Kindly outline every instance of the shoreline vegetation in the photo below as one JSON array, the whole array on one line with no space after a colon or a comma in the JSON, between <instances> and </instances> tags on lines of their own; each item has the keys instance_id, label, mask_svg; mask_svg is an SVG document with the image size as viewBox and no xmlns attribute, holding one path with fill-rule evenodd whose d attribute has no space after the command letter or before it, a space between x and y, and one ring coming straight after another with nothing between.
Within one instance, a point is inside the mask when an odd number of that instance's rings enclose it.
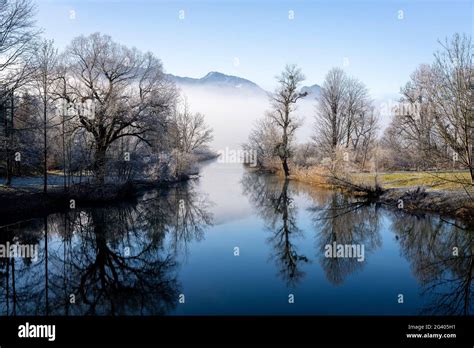
<instances>
[{"instance_id":1,"label":"shoreline vegetation","mask_svg":"<svg viewBox=\"0 0 474 348\"><path fill-rule=\"evenodd\" d=\"M2 216L0 227L25 219L38 218L51 213L71 210L71 203L76 208L92 207L99 205L119 204L135 200L139 196L148 190L159 189L166 189L185 184L199 176L198 167L193 169L175 179L167 180L158 180L136 179L120 183L109 182L103 183L94 183L86 182L70 185L65 190L63 184L50 185L45 195L42 186L34 185L12 186L0 185L0 216ZM210 151L196 155L196 163L198 164L218 158L218 154ZM49 174L56 174L61 181L62 172L53 172Z\"/></svg>"},{"instance_id":2,"label":"shoreline vegetation","mask_svg":"<svg viewBox=\"0 0 474 348\"><path fill-rule=\"evenodd\" d=\"M205 114L192 110L183 91L170 79L159 56L116 42L111 36L97 32L72 38L68 45L59 51L53 40L46 39L35 23L37 8L33 0L5 0L0 7L0 22L9 24L3 30L0 45L0 166L0 224L15 217L30 216L56 209L69 209L76 203L99 203L131 198L142 189L175 185L198 174L198 162L217 156L209 148L214 130L207 124Z\"/></svg>"},{"instance_id":3,"label":"shoreline vegetation","mask_svg":"<svg viewBox=\"0 0 474 348\"><path fill-rule=\"evenodd\" d=\"M71 186L66 190L61 186L54 186L50 187L47 194L43 193L41 188L35 187L13 187L0 186L0 214L2 217L2 225L31 218L42 217L51 213L98 205L117 204L133 200L146 190L168 188L184 183L195 176L190 174L186 179L182 178L178 180L165 182L164 181L156 182L141 180L135 180L120 184L109 183L101 184L76 184Z\"/></svg>"},{"instance_id":4,"label":"shoreline vegetation","mask_svg":"<svg viewBox=\"0 0 474 348\"><path fill-rule=\"evenodd\" d=\"M309 185L313 187L330 190L338 190L371 203L381 204L385 207L414 215L427 213L437 215L441 218L453 219L462 223L468 228L474 227L474 203L473 199L474 191L470 188L469 173L465 171L422 172L406 171L379 173L354 173L339 177L320 167L311 167L307 168L293 167L290 176L286 178L283 171L278 168L254 168L247 166L247 169L262 174L270 174L279 176L283 180L291 180ZM459 182L460 177L464 179L465 183Z\"/></svg>"},{"instance_id":5,"label":"shoreline vegetation","mask_svg":"<svg viewBox=\"0 0 474 348\"><path fill-rule=\"evenodd\" d=\"M424 213L434 213L446 218L451 218L459 220L469 226L474 226L474 203L472 198L474 190L465 188L470 185L468 180L469 173L465 171L446 172L415 172L365 173L353 173L343 178L328 175L314 167L309 169L296 169L294 174L290 176L290 179L307 183L313 186L334 189L339 189L354 195L364 197L373 202L382 204L388 207L413 214ZM460 177L466 179L466 185L457 182Z\"/></svg>"},{"instance_id":6,"label":"shoreline vegetation","mask_svg":"<svg viewBox=\"0 0 474 348\"><path fill-rule=\"evenodd\" d=\"M287 180L297 180L321 187L340 190L403 211L413 213L428 212L455 219L466 225L466 230L474 227L474 93L474 50L470 34L456 34L439 41L439 49L433 54L434 60L429 64L420 64L410 76L408 82L400 88L400 98L383 109L377 107L366 86L359 78L349 75L345 69L334 67L328 71L318 93L314 96L315 108L312 138L306 143L299 143L295 133L302 123L298 110L298 100L308 95L301 85L305 78L300 68L295 65L289 65L276 77L277 85L273 93L269 94L270 108L254 126L244 147L246 151L256 154L256 163L258 168L273 172ZM390 123L379 135L381 114L390 116Z\"/></svg>"}]
</instances>

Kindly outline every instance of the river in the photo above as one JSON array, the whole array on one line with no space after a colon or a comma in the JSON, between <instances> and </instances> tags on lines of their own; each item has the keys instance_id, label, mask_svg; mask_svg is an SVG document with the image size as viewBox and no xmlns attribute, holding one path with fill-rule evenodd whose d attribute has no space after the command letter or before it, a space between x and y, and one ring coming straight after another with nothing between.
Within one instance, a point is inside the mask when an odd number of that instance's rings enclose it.
<instances>
[{"instance_id":1,"label":"river","mask_svg":"<svg viewBox=\"0 0 474 348\"><path fill-rule=\"evenodd\" d=\"M248 171L239 164L227 164L211 161L202 166L199 178L173 188L148 191L134 202L120 203L105 207L81 208L13 224L0 229L0 245L31 246L36 255L0 258L0 315L420 315L473 314L473 233L432 215L412 215L376 204L366 204L343 194ZM341 254L333 253L341 246Z\"/></svg>"}]
</instances>

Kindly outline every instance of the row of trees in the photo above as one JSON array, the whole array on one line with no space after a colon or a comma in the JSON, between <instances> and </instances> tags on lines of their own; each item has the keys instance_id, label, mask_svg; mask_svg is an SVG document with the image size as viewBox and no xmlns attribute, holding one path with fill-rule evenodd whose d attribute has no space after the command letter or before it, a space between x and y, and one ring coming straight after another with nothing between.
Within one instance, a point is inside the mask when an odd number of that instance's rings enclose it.
<instances>
[{"instance_id":1,"label":"row of trees","mask_svg":"<svg viewBox=\"0 0 474 348\"><path fill-rule=\"evenodd\" d=\"M301 82L304 81L304 76L299 68L294 65L288 65L278 78L278 87L270 96L272 109L257 124L250 134L248 143L243 146L248 151L252 151L256 154L258 166L276 169L281 165L285 178L290 175L289 163L305 166L327 162L335 158L336 154L344 152L345 156L362 169L366 168L370 156L374 149L377 127L377 119L373 103L369 96L367 88L361 81L349 76L341 69L335 68L330 70L326 76L321 92L317 97L317 109L315 117L313 144L295 145L295 132L301 125L301 121L296 114L297 104L300 99L307 96L307 92L301 92Z\"/></svg>"},{"instance_id":2,"label":"row of trees","mask_svg":"<svg viewBox=\"0 0 474 348\"><path fill-rule=\"evenodd\" d=\"M4 117L2 158L8 185L15 169L14 163L29 171L40 171L39 164L44 177L44 191L47 191L47 175L49 169L63 169L65 187L68 175L92 174L97 183L104 184L109 177L117 176L126 181L139 174L150 174L160 180L176 179L188 173L191 165L193 153L205 149L212 138L212 132L206 124L203 115L191 112L174 84L166 78L161 61L154 54L127 47L116 42L109 36L98 33L75 38L63 52L58 52L52 41L41 39L34 26L33 20L35 9L29 0L2 0L0 4L0 20L3 32L0 44L0 56L5 63L1 66ZM2 25L9 20L12 25Z\"/></svg>"},{"instance_id":3,"label":"row of trees","mask_svg":"<svg viewBox=\"0 0 474 348\"><path fill-rule=\"evenodd\" d=\"M401 90L402 97L400 104L396 107L392 121L381 140L381 147L387 150L383 158L385 167L392 168L405 168L428 169L451 168L468 169L473 180L473 160L472 156L474 117L474 90L473 44L470 36L456 34L451 38L441 42L441 50L435 53L433 63L420 65L411 76L409 81Z\"/></svg>"},{"instance_id":4,"label":"row of trees","mask_svg":"<svg viewBox=\"0 0 474 348\"><path fill-rule=\"evenodd\" d=\"M331 167L333 171L336 163L343 163L343 168L349 171L379 170L434 169L467 169L474 181L473 156L472 152L474 117L473 110L474 86L473 45L469 36L457 34L441 43L442 49L435 54L434 64L422 65L412 74L411 79L401 90L402 97L392 112L392 121L381 137L376 136L379 130L378 113L365 85L359 79L348 76L343 69L333 68L327 73L320 93L316 98L316 107L313 142L297 146L294 135L301 123L295 111L298 100L307 96L299 89L304 76L296 66L289 64L278 78L278 88L270 95L271 109L254 127L244 148L255 153L259 166L282 171L287 178L290 174L290 165L307 167L313 165Z\"/></svg>"}]
</instances>

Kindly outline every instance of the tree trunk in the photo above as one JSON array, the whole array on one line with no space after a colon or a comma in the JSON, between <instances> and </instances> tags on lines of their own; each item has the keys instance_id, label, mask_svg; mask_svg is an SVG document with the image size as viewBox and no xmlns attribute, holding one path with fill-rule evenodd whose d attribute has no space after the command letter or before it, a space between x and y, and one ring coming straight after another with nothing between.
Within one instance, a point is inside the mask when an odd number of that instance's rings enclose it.
<instances>
[{"instance_id":1,"label":"tree trunk","mask_svg":"<svg viewBox=\"0 0 474 348\"><path fill-rule=\"evenodd\" d=\"M352 125L352 120L351 122L352 117L353 116L349 115L349 119L347 127L346 142L346 148L349 148L350 142L351 131Z\"/></svg>"},{"instance_id":2,"label":"tree trunk","mask_svg":"<svg viewBox=\"0 0 474 348\"><path fill-rule=\"evenodd\" d=\"M7 150L7 152L6 157L7 155L6 162L6 175L5 186L9 186L11 185L12 177L12 166L11 155L10 150Z\"/></svg>"},{"instance_id":3,"label":"tree trunk","mask_svg":"<svg viewBox=\"0 0 474 348\"><path fill-rule=\"evenodd\" d=\"M45 92L43 103L43 137L44 145L43 143L44 148L43 155L44 155L43 162L43 170L44 182L43 193L46 194L47 192L47 182L48 178L47 171L47 107L46 94Z\"/></svg>"},{"instance_id":4,"label":"tree trunk","mask_svg":"<svg viewBox=\"0 0 474 348\"><path fill-rule=\"evenodd\" d=\"M285 176L285 178L288 178L290 173L289 174L288 159L289 154L288 145L288 137L287 130L289 122L289 112L287 108L286 112L285 125L284 124L283 130L282 145L283 149L281 149L281 159L284 172Z\"/></svg>"},{"instance_id":5,"label":"tree trunk","mask_svg":"<svg viewBox=\"0 0 474 348\"><path fill-rule=\"evenodd\" d=\"M94 169L96 178L96 182L101 185L105 184L106 166L106 147L105 147L98 145L96 148L95 154Z\"/></svg>"},{"instance_id":6,"label":"tree trunk","mask_svg":"<svg viewBox=\"0 0 474 348\"><path fill-rule=\"evenodd\" d=\"M8 120L8 115L7 108L5 108L4 129L6 140L5 139L6 149L6 176L5 185L10 187L12 179L12 169L13 169L11 149L12 147L12 135L10 131L10 126ZM11 108L10 112L11 122L11 128L13 131L13 93L12 91L11 102Z\"/></svg>"},{"instance_id":7,"label":"tree trunk","mask_svg":"<svg viewBox=\"0 0 474 348\"><path fill-rule=\"evenodd\" d=\"M62 140L63 160L63 180L64 190L66 193L67 189L67 184L66 179L67 181L66 159L66 155L65 138L65 117L66 117L63 113L62 126Z\"/></svg>"},{"instance_id":8,"label":"tree trunk","mask_svg":"<svg viewBox=\"0 0 474 348\"><path fill-rule=\"evenodd\" d=\"M337 146L338 139L337 135L337 107L336 105L332 105L331 110L332 114L331 121L331 130L332 134L331 135L332 139L331 140L332 149L334 152Z\"/></svg>"},{"instance_id":9,"label":"tree trunk","mask_svg":"<svg viewBox=\"0 0 474 348\"><path fill-rule=\"evenodd\" d=\"M287 162L287 158L285 157L280 160L282 160L282 164L285 176L285 178L288 178L290 174L289 171L288 163Z\"/></svg>"}]
</instances>

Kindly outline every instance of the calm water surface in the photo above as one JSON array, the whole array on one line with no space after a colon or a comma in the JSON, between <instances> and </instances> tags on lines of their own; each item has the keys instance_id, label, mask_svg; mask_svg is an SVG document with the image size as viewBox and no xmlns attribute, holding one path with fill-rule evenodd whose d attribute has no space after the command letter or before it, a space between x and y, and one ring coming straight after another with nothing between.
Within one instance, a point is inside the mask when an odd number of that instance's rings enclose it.
<instances>
[{"instance_id":1,"label":"calm water surface","mask_svg":"<svg viewBox=\"0 0 474 348\"><path fill-rule=\"evenodd\" d=\"M67 214L54 214L0 228L0 244L13 243L38 245L37 259L9 258L0 259L0 315L253 315L276 314L313 315L364 315L473 314L473 234L435 216L415 216L373 205L366 205L343 195L294 182L285 182L273 176L247 172L242 166L212 162L203 166L200 178L175 188L148 192L136 202L97 208L79 209ZM340 244L364 245L364 260L325 257L325 245ZM459 256L453 256L453 247L457 247ZM294 303L288 303L290 293L294 296ZM403 304L398 303L399 294L403 294Z\"/></svg>"}]
</instances>

